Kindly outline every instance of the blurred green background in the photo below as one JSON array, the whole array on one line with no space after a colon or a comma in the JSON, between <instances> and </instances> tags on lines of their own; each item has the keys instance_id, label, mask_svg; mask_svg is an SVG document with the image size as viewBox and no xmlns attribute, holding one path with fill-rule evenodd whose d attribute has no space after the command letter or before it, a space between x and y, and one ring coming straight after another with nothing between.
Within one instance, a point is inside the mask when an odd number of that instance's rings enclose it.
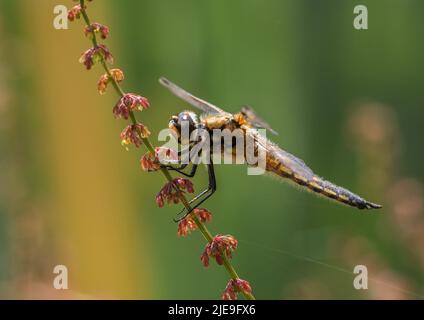
<instances>
[{"instance_id":1,"label":"blurred green background","mask_svg":"<svg viewBox=\"0 0 424 320\"><path fill-rule=\"evenodd\" d=\"M217 166L218 191L206 206L215 214L210 228L213 233L232 234L240 241L233 260L241 278L249 280L258 299L422 299L424 295L424 179L422 139L424 132L423 60L424 2L419 0L303 1L295 0L186 0L96 1L88 4L92 20L107 24L112 32L107 44L115 56L115 66L126 71L125 90L148 96L153 106L139 117L154 133L165 127L171 115L189 107L162 88L156 79L165 76L197 95L235 113L244 104L250 105L280 133L273 141L303 159L320 175L384 206L381 211L368 214L329 202L270 178L247 175L244 166ZM56 4L73 5L71 0L0 0L0 298L38 298L219 299L228 279L225 270L214 263L205 270L199 259L205 244L200 234L195 232L185 238L178 238L173 218L181 206L157 207L153 199L165 181L159 173L142 173L138 161L144 150L131 148L128 153L120 145L119 134L125 123L114 119L111 110L118 97L110 90L102 97L96 92L96 83L102 71L98 65L88 72L78 62L79 55L91 45L82 32L82 20L72 23L69 30L54 30L53 9ZM369 13L369 29L361 32L353 28L353 7L358 4L367 5ZM57 291L52 286L54 265L65 264L69 271L69 290ZM354 266L363 264L369 268L369 290L354 290ZM206 174L202 170L194 180L197 191L207 183Z\"/></svg>"}]
</instances>

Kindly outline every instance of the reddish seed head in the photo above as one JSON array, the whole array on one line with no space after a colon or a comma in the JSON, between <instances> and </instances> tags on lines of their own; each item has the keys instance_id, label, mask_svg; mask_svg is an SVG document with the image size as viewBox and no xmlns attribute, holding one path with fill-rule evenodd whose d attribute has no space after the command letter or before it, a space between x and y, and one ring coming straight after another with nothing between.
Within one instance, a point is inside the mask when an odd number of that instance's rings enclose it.
<instances>
[{"instance_id":1,"label":"reddish seed head","mask_svg":"<svg viewBox=\"0 0 424 320\"><path fill-rule=\"evenodd\" d=\"M252 293L252 289L248 281L244 280L237 278L239 279L231 279L228 283L223 293L222 298L224 300L236 300L237 298L237 293L242 292L244 292L250 294Z\"/></svg>"},{"instance_id":2,"label":"reddish seed head","mask_svg":"<svg viewBox=\"0 0 424 320\"><path fill-rule=\"evenodd\" d=\"M147 98L137 95L129 93L122 96L113 109L113 112L116 118L121 118L128 119L130 111L142 111L143 109L147 109L150 105Z\"/></svg>"},{"instance_id":3,"label":"reddish seed head","mask_svg":"<svg viewBox=\"0 0 424 320\"><path fill-rule=\"evenodd\" d=\"M193 219L192 214L196 215L202 223L208 222L212 220L212 215L207 209L201 208L197 208L193 210L193 213L187 216L182 220L178 223L178 229L177 234L180 236L185 236L191 232L192 231L197 229L197 225Z\"/></svg>"},{"instance_id":4,"label":"reddish seed head","mask_svg":"<svg viewBox=\"0 0 424 320\"><path fill-rule=\"evenodd\" d=\"M195 214L198 216L200 221L204 223L206 222L210 222L212 218L212 216L211 212L204 208L196 208L198 209L194 209Z\"/></svg>"},{"instance_id":5,"label":"reddish seed head","mask_svg":"<svg viewBox=\"0 0 424 320\"><path fill-rule=\"evenodd\" d=\"M133 124L129 125L122 131L120 136L121 138L121 142L123 146L128 146L129 144L133 144L137 147L139 147L142 143L142 138L147 138L150 134L150 132L147 127L140 123L136 123L138 124Z\"/></svg>"},{"instance_id":6,"label":"reddish seed head","mask_svg":"<svg viewBox=\"0 0 424 320\"><path fill-rule=\"evenodd\" d=\"M107 73L106 73L101 76L98 82L97 86L100 94L104 94L106 91L108 84L112 81L111 76L118 84L124 80L124 74L122 70L120 69L112 69L110 70L111 78Z\"/></svg>"},{"instance_id":7,"label":"reddish seed head","mask_svg":"<svg viewBox=\"0 0 424 320\"><path fill-rule=\"evenodd\" d=\"M110 72L113 78L118 82L122 82L124 79L124 74L122 70L121 69L115 68L116 69L111 69Z\"/></svg>"},{"instance_id":8,"label":"reddish seed head","mask_svg":"<svg viewBox=\"0 0 424 320\"><path fill-rule=\"evenodd\" d=\"M202 262L202 264L206 267L210 266L209 265L209 256L206 250L205 250L201 256L200 258Z\"/></svg>"},{"instance_id":9,"label":"reddish seed head","mask_svg":"<svg viewBox=\"0 0 424 320\"><path fill-rule=\"evenodd\" d=\"M100 78L97 85L99 93L102 94L104 94L106 92L107 86L109 82L109 76L107 74L103 74Z\"/></svg>"},{"instance_id":10,"label":"reddish seed head","mask_svg":"<svg viewBox=\"0 0 424 320\"><path fill-rule=\"evenodd\" d=\"M178 227L177 232L178 236L185 236L191 232L192 231L197 229L197 226L193 219L186 217L178 223Z\"/></svg>"},{"instance_id":11,"label":"reddish seed head","mask_svg":"<svg viewBox=\"0 0 424 320\"><path fill-rule=\"evenodd\" d=\"M193 193L194 191L193 185L191 181L185 178L180 177L175 179L174 178L174 183L180 188L178 189L187 190L188 193Z\"/></svg>"},{"instance_id":12,"label":"reddish seed head","mask_svg":"<svg viewBox=\"0 0 424 320\"><path fill-rule=\"evenodd\" d=\"M156 196L156 202L160 208L164 206L165 200L168 204L172 203L176 204L180 202L180 197L184 192L193 193L194 191L193 185L189 179L183 178L177 178L169 182L165 185Z\"/></svg>"},{"instance_id":13,"label":"reddish seed head","mask_svg":"<svg viewBox=\"0 0 424 320\"><path fill-rule=\"evenodd\" d=\"M91 39L94 37L95 33L98 33L102 39L106 39L108 37L109 33L109 28L106 26L96 22L94 24L93 22L90 26L86 26L84 30L85 35Z\"/></svg>"},{"instance_id":14,"label":"reddish seed head","mask_svg":"<svg viewBox=\"0 0 424 320\"><path fill-rule=\"evenodd\" d=\"M68 12L68 20L70 21L74 21L75 19L79 19L81 14L81 5L79 4L71 8Z\"/></svg>"},{"instance_id":15,"label":"reddish seed head","mask_svg":"<svg viewBox=\"0 0 424 320\"><path fill-rule=\"evenodd\" d=\"M97 50L101 56L105 59L105 61L111 64L113 63L113 57L111 53L108 48L104 45L101 44L97 46Z\"/></svg>"},{"instance_id":16,"label":"reddish seed head","mask_svg":"<svg viewBox=\"0 0 424 320\"><path fill-rule=\"evenodd\" d=\"M219 265L223 265L223 258L222 254L225 254L227 258L232 258L232 253L237 247L238 242L233 236L229 235L216 235L211 242L207 244L201 258L203 264L206 268L209 264L209 257L213 257Z\"/></svg>"},{"instance_id":17,"label":"reddish seed head","mask_svg":"<svg viewBox=\"0 0 424 320\"><path fill-rule=\"evenodd\" d=\"M164 199L161 194L159 194L156 196L156 200L155 200L158 206L161 208L164 206Z\"/></svg>"},{"instance_id":18,"label":"reddish seed head","mask_svg":"<svg viewBox=\"0 0 424 320\"><path fill-rule=\"evenodd\" d=\"M158 159L154 153L150 152L149 152L142 156L142 157L140 160L140 164L142 169L147 172L156 171L160 169L160 163Z\"/></svg>"},{"instance_id":19,"label":"reddish seed head","mask_svg":"<svg viewBox=\"0 0 424 320\"><path fill-rule=\"evenodd\" d=\"M84 64L87 70L90 70L95 63L99 62L103 59L109 63L113 63L113 57L109 50L106 46L102 45L97 46L89 49L84 52L81 56L79 60L80 63Z\"/></svg>"}]
</instances>

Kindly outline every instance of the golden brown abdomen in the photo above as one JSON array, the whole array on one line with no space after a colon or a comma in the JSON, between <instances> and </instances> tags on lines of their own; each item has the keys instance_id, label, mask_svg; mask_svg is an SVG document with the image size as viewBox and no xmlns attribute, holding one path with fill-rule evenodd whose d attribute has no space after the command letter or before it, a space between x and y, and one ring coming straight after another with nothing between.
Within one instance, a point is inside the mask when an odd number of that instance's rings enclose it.
<instances>
[{"instance_id":1,"label":"golden brown abdomen","mask_svg":"<svg viewBox=\"0 0 424 320\"><path fill-rule=\"evenodd\" d=\"M347 205L362 209L372 209L381 208L381 205L375 204L368 201L348 190L338 186L315 175L310 168L306 166L303 161L281 150L277 150L280 152L268 152L267 157L267 163L266 170L273 173L278 176L284 178L289 179L297 184L314 192Z\"/></svg>"}]
</instances>

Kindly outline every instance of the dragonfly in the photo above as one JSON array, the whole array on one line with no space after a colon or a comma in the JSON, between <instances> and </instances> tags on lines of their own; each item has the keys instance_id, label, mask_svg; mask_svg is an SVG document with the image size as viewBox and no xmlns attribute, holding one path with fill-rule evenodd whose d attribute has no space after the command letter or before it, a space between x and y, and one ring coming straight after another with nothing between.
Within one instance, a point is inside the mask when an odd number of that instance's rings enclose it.
<instances>
[{"instance_id":1,"label":"dragonfly","mask_svg":"<svg viewBox=\"0 0 424 320\"><path fill-rule=\"evenodd\" d=\"M239 113L232 114L190 93L163 77L158 81L172 93L192 106L203 112L200 119L195 112L185 111L171 117L168 127L177 137L181 137L181 126L184 121L188 122L190 131L200 128L205 129L213 136L214 129L225 129L232 130L240 129L255 142L255 148L259 148L266 153L266 163L265 170L280 179L291 181L300 186L304 189L346 205L360 209L379 209L383 206L371 202L348 190L322 178L314 173L302 160L284 150L263 135L258 134L258 129L266 129L272 133L277 134L266 121L262 119L249 107L243 107ZM185 213L178 221L185 218L190 212L198 207L215 193L217 186L213 163L210 161L206 164L208 173L208 187L193 198L190 202L191 211L184 208L178 215ZM167 169L176 171L187 177L194 177L197 171L198 164L192 164L190 171L184 171L189 164L183 164L176 167L172 165L164 165Z\"/></svg>"}]
</instances>

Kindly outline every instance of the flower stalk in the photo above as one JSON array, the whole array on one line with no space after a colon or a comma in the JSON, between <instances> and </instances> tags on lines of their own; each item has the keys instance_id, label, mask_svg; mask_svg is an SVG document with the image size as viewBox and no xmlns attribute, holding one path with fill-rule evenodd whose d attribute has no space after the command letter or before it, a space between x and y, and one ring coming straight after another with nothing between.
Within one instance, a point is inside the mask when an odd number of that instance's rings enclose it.
<instances>
[{"instance_id":1,"label":"flower stalk","mask_svg":"<svg viewBox=\"0 0 424 320\"><path fill-rule=\"evenodd\" d=\"M93 61L101 64L106 73L101 79L99 83L99 92L103 94L108 82L111 83L113 88L121 99L125 99L129 96L135 97L136 101L130 100L133 104L129 108L127 103L124 103L125 110L125 114L117 112L120 117L130 120L130 126L121 135L123 142L132 142L138 146L144 143L150 154L155 154L155 149L150 141L148 137L150 133L147 128L137 122L133 109L134 103L138 105L140 109L148 107L148 101L139 100L146 98L126 93L119 84L123 79L123 74L116 71L117 69L110 69L108 63L112 58L106 47L98 44L97 33L99 33L102 39L105 39L109 33L109 29L105 26L96 23L92 24L86 10L86 5L85 0L79 0L79 4L70 11L71 15L69 18L71 21L76 17L82 16L86 25L85 31L92 43L96 62L92 56L87 58L93 60L82 62L86 65L87 69L91 68ZM196 210L193 210L184 194L167 169L163 167L158 168L169 184L176 186L178 199L190 214L185 219L190 219L190 223L194 223L207 242L205 252L212 247L214 248L213 257L223 265L231 278L223 295L223 299L236 299L235 292L240 292L246 299L255 300L251 288L247 281L240 279L235 269L229 260L231 252L234 248L229 249L225 244L216 243L216 239L223 236L213 236L202 221L207 221L211 218L195 214ZM132 136L134 129L138 137ZM114 108L115 117L117 115ZM100 53L97 52L100 47ZM84 55L81 58L83 61Z\"/></svg>"}]
</instances>

